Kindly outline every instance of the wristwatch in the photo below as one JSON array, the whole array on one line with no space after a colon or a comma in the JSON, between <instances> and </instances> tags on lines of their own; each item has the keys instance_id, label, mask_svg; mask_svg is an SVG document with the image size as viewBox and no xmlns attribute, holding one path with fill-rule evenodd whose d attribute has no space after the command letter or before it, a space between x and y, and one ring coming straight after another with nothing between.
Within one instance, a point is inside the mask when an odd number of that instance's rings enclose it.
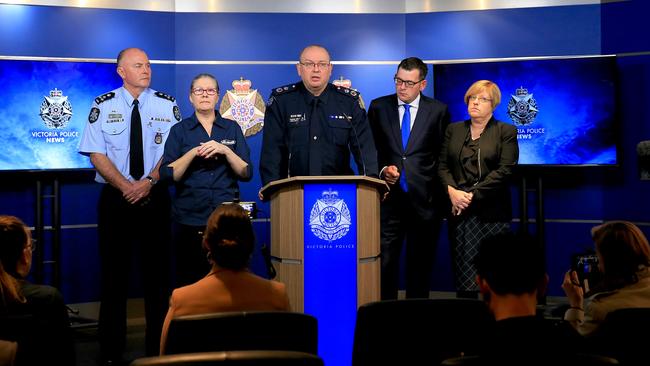
<instances>
[{"instance_id":1,"label":"wristwatch","mask_svg":"<svg viewBox=\"0 0 650 366\"><path fill-rule=\"evenodd\" d=\"M145 177L149 182L153 187L157 182L157 180L152 177L148 175L148 176Z\"/></svg>"}]
</instances>

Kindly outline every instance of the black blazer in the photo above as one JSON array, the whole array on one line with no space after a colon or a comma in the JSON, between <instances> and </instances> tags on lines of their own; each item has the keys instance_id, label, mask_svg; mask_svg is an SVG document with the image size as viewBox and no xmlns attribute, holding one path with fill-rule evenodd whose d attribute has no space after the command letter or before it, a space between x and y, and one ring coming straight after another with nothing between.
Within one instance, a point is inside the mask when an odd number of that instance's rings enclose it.
<instances>
[{"instance_id":1,"label":"black blazer","mask_svg":"<svg viewBox=\"0 0 650 366\"><path fill-rule=\"evenodd\" d=\"M447 127L440 155L438 172L440 180L445 187L449 186L469 192L473 192L474 197L468 211L476 215L485 221L502 222L509 222L512 218L511 199L508 182L518 161L519 152L516 127L492 118L486 126L479 141L480 156L479 161L481 169L479 181L475 184L462 187L458 183L464 181L465 173L460 160L460 155L465 142L470 136L470 120L451 124Z\"/></svg>"},{"instance_id":2,"label":"black blazer","mask_svg":"<svg viewBox=\"0 0 650 366\"><path fill-rule=\"evenodd\" d=\"M378 98L372 101L369 110L368 115L376 147L379 170L386 166L395 165L401 171L405 169L410 199L419 216L426 220L431 218L439 205L444 198L442 188L436 177L438 155L440 150L445 129L450 121L448 110L446 105L434 99L421 95L416 117L405 152L403 148L398 110L398 99L396 93ZM386 203L390 205L394 196L389 195Z\"/></svg>"}]
</instances>

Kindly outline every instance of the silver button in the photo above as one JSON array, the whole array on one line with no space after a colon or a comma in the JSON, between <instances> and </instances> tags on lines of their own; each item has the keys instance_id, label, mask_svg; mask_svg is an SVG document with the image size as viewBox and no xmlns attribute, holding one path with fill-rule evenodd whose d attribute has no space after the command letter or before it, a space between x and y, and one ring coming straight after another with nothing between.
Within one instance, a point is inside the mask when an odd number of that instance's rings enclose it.
<instances>
[{"instance_id":1,"label":"silver button","mask_svg":"<svg viewBox=\"0 0 650 366\"><path fill-rule=\"evenodd\" d=\"M316 136L314 136L313 139L316 140L319 138Z\"/></svg>"}]
</instances>

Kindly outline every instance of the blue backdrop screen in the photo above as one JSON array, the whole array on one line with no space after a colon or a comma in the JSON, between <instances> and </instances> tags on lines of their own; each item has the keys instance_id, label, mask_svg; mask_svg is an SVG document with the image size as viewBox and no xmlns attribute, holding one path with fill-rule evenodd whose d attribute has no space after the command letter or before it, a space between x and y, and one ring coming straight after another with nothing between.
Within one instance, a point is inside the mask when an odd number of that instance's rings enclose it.
<instances>
[{"instance_id":1,"label":"blue backdrop screen","mask_svg":"<svg viewBox=\"0 0 650 366\"><path fill-rule=\"evenodd\" d=\"M3 132L0 136L0 170L39 170L92 168L88 158L77 153L77 149L94 98L121 85L121 80L115 70L115 64L110 63L49 61L0 60L0 81L3 91L0 101L0 128Z\"/></svg>"},{"instance_id":2,"label":"blue backdrop screen","mask_svg":"<svg viewBox=\"0 0 650 366\"><path fill-rule=\"evenodd\" d=\"M517 125L520 154L519 164L530 165L617 165L616 82L616 58L604 56L579 58L447 64L434 65L434 92L436 98L448 104L453 121L469 119L463 95L474 81L485 79L490 80L499 85L502 95L501 103L493 114L498 120Z\"/></svg>"}]
</instances>

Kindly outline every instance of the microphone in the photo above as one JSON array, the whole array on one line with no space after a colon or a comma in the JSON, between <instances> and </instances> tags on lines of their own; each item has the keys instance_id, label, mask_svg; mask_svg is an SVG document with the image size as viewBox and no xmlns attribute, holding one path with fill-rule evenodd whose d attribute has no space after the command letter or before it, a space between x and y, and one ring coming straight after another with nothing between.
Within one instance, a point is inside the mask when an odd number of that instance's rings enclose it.
<instances>
[{"instance_id":1,"label":"microphone","mask_svg":"<svg viewBox=\"0 0 650 366\"><path fill-rule=\"evenodd\" d=\"M291 157L292 157L291 151L289 151L287 164L287 178L289 178L291 177L290 170Z\"/></svg>"},{"instance_id":2,"label":"microphone","mask_svg":"<svg viewBox=\"0 0 650 366\"><path fill-rule=\"evenodd\" d=\"M342 113L345 118L350 124L352 128L355 138L357 144L357 148L361 162L362 165L363 175L367 177L365 161L358 136L356 129L353 123L352 124L352 120L346 113Z\"/></svg>"},{"instance_id":3,"label":"microphone","mask_svg":"<svg viewBox=\"0 0 650 366\"><path fill-rule=\"evenodd\" d=\"M650 140L645 141L638 142L637 149L639 175L641 180L650 180Z\"/></svg>"},{"instance_id":4,"label":"microphone","mask_svg":"<svg viewBox=\"0 0 650 366\"><path fill-rule=\"evenodd\" d=\"M239 204L240 202L240 193L238 184L235 188L234 192L233 203Z\"/></svg>"},{"instance_id":5,"label":"microphone","mask_svg":"<svg viewBox=\"0 0 650 366\"><path fill-rule=\"evenodd\" d=\"M289 135L289 131L286 131L286 135L285 135L288 154L287 165L287 177L285 178L290 178L291 176L291 170L290 168L292 156L291 143L291 141ZM278 178L282 179L282 176Z\"/></svg>"}]
</instances>

